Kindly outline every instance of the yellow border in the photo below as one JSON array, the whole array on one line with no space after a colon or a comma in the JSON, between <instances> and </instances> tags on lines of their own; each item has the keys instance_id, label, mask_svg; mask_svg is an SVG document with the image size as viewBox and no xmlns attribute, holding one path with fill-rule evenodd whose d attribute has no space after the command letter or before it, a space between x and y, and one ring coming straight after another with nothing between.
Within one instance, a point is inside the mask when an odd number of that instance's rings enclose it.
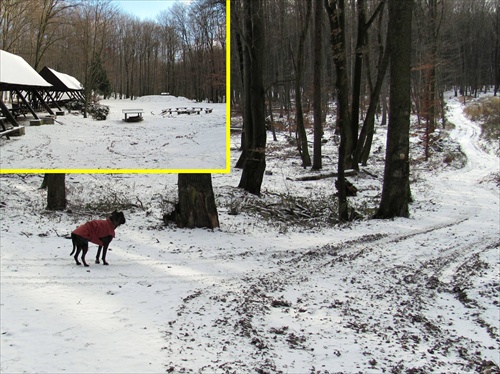
<instances>
[{"instance_id":1,"label":"yellow border","mask_svg":"<svg viewBox=\"0 0 500 374\"><path fill-rule=\"evenodd\" d=\"M230 0L226 0L226 168L224 169L0 169L0 174L31 173L35 174L46 173L84 174L134 174L138 173L145 174L174 174L185 173L187 174L200 173L223 174L230 173L230 115L231 111L230 102L231 100L230 81Z\"/></svg>"}]
</instances>

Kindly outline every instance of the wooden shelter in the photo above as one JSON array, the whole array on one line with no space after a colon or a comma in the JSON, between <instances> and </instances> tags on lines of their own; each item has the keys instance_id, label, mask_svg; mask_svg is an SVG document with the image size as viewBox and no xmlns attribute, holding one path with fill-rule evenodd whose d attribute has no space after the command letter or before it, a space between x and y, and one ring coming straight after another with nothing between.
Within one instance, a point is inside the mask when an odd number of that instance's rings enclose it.
<instances>
[{"instance_id":1,"label":"wooden shelter","mask_svg":"<svg viewBox=\"0 0 500 374\"><path fill-rule=\"evenodd\" d=\"M38 74L53 86L44 90L45 94L55 102L57 106L62 105L71 100L77 100L84 101L85 99L83 92L83 86L77 79L67 74L58 72L46 66Z\"/></svg>"},{"instance_id":2,"label":"wooden shelter","mask_svg":"<svg viewBox=\"0 0 500 374\"><path fill-rule=\"evenodd\" d=\"M54 114L53 112L40 92L51 87L51 84L41 77L22 57L0 50L0 109L7 121L11 123L13 127L20 127L16 120L17 116L21 114L26 114L29 110L35 119L39 119L35 109L42 107L50 114ZM12 103L12 107L8 108L3 101L3 91L9 91L12 97L17 96L17 103Z\"/></svg>"}]
</instances>

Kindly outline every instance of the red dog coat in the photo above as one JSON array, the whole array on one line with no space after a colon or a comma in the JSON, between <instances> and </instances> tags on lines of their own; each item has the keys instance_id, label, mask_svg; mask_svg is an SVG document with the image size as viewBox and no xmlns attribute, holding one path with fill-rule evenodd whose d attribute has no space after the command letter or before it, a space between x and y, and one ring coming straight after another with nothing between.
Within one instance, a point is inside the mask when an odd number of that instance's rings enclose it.
<instances>
[{"instance_id":1,"label":"red dog coat","mask_svg":"<svg viewBox=\"0 0 500 374\"><path fill-rule=\"evenodd\" d=\"M114 227L112 223L109 219L103 220L96 220L90 221L80 226L72 232L72 233L80 236L95 244L102 246L104 245L100 239L100 238L105 237L111 235L114 239L115 235Z\"/></svg>"}]
</instances>

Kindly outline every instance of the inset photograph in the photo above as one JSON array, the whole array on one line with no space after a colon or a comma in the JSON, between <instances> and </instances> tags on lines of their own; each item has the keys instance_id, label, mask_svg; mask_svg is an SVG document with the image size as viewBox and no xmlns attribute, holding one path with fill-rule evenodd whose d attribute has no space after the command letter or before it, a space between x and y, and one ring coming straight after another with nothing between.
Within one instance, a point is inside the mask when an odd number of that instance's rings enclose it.
<instances>
[{"instance_id":1,"label":"inset photograph","mask_svg":"<svg viewBox=\"0 0 500 374\"><path fill-rule=\"evenodd\" d=\"M44 8L42 2L36 12L23 9L28 3L7 4L10 15L20 14L7 20L7 13L3 12L1 27L10 27L0 42L0 168L3 172L57 171L94 172L98 171L123 172L229 172L229 134L226 99L226 11L224 2L202 1L106 1L70 3L60 1L51 8Z\"/></svg>"}]
</instances>

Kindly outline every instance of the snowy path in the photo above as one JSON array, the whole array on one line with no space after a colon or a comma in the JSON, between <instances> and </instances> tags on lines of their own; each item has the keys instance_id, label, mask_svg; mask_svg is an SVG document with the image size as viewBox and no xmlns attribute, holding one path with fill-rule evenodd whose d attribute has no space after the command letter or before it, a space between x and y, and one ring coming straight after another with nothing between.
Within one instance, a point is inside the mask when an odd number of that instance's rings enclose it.
<instances>
[{"instance_id":1,"label":"snowy path","mask_svg":"<svg viewBox=\"0 0 500 374\"><path fill-rule=\"evenodd\" d=\"M487 175L498 172L498 159L483 152L477 145L479 128L452 108L454 115L451 120L457 126L453 135L460 143L469 160L465 170L452 170L419 188L415 205L422 207L408 220L368 221L351 231L334 232L331 237L319 235L310 239L310 250L295 247L291 238L286 251L269 252L270 243L253 255L265 260L266 273L253 269L243 277L229 278L217 285L199 289L179 309L178 315L167 331L170 338L165 349L175 357L181 356L183 363L171 358L171 367L210 371L219 369L244 371L250 368L264 371L309 372L313 369L348 372L373 372L416 369L450 372L480 371L499 361L498 305L497 301L499 261L499 189L480 183ZM254 349L241 350L246 345Z\"/></svg>"},{"instance_id":2,"label":"snowy path","mask_svg":"<svg viewBox=\"0 0 500 374\"><path fill-rule=\"evenodd\" d=\"M466 168L428 176L413 186L414 200L411 219L367 220L349 227L320 229L316 233L291 231L284 234L252 228L242 217L224 215L220 231L157 229L157 218L140 210L127 215L127 224L119 229L108 256L109 267L93 264L87 269L75 266L69 256L70 242L59 237L85 218L71 213L43 214L43 201L36 177L5 177L0 179L2 211L1 292L1 373L71 373L250 372L304 373L313 371L378 373L415 371L474 372L487 368L490 362L499 363L498 289L499 285L499 189L484 178L498 171L498 158L486 154L477 144L479 129L459 113L459 104L450 103L451 121L457 126L453 134L469 160ZM143 194L159 194L164 183L175 183L175 178L150 176L143 182L139 176L123 176L118 181ZM100 179L75 177L71 185L99 183ZM236 185L220 175L215 183ZM96 184L94 190L112 188ZM93 247L87 258L96 255Z\"/></svg>"}]
</instances>

